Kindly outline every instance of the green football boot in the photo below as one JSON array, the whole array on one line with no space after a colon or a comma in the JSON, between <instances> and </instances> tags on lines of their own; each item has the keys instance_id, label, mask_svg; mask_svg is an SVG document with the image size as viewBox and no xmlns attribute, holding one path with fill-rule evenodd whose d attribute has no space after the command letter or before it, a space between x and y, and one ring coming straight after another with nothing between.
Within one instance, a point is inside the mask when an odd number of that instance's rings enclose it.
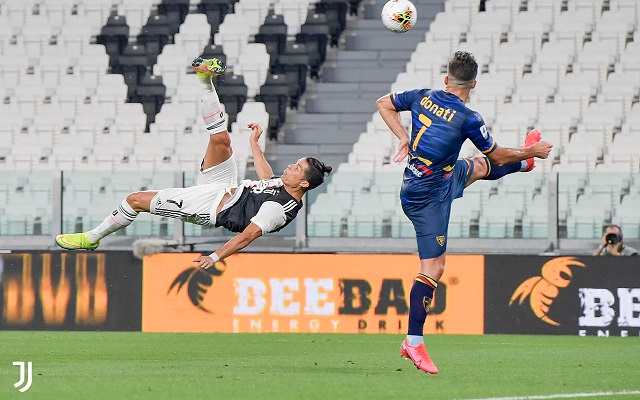
<instances>
[{"instance_id":1,"label":"green football boot","mask_svg":"<svg viewBox=\"0 0 640 400\"><path fill-rule=\"evenodd\" d=\"M209 79L217 76L223 74L226 70L226 65L220 60L216 58L208 59L204 59L200 57L196 57L192 62L192 66L198 77L202 79Z\"/></svg>"},{"instance_id":2,"label":"green football boot","mask_svg":"<svg viewBox=\"0 0 640 400\"><path fill-rule=\"evenodd\" d=\"M99 242L91 242L88 237L88 233L65 234L58 235L55 240L58 246L65 249L70 250L95 250L99 246Z\"/></svg>"}]
</instances>

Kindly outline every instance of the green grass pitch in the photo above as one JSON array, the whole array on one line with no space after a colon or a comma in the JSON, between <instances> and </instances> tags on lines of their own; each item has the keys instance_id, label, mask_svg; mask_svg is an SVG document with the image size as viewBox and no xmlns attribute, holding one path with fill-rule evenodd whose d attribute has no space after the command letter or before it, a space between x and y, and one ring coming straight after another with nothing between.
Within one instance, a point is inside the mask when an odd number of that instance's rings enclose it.
<instances>
[{"instance_id":1,"label":"green grass pitch","mask_svg":"<svg viewBox=\"0 0 640 400\"><path fill-rule=\"evenodd\" d=\"M439 376L427 375L415 369L410 361L400 358L398 349L403 337L399 335L275 334L175 334L68 332L29 332L0 331L0 399L365 399L469 399L473 398L541 396L552 394L633 391L640 391L640 338L620 338L490 335L481 336L443 335L427 336L427 347L440 371ZM19 379L19 367L11 365L13 361L33 361L33 384L27 392L21 393L12 385ZM640 394L621 396L625 399L640 398ZM621 398L614 394L608 398Z\"/></svg>"}]
</instances>

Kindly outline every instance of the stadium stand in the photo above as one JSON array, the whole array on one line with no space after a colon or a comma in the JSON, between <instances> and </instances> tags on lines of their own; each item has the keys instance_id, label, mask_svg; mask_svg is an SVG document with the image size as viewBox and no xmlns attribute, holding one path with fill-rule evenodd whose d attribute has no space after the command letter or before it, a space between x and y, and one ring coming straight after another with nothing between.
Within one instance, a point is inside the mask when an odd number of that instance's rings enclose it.
<instances>
[{"instance_id":1,"label":"stadium stand","mask_svg":"<svg viewBox=\"0 0 640 400\"><path fill-rule=\"evenodd\" d=\"M624 122L634 118L631 109L638 96L637 74L628 75L620 63L635 56L625 56L630 51L635 54L632 38L637 29L637 10L630 2L568 1L486 2L486 12L476 12L477 2L456 0L445 2L445 12L437 14L424 41L417 45L404 72L400 73L391 90L401 90L415 87L417 81L425 82L426 87L439 85L446 59L454 48L463 48L475 53L483 67L478 87L472 94L469 106L481 112L499 143L517 147L530 127L540 127L547 139L555 143L559 156L543 162L529 177L543 183L548 173L580 171L636 171L638 167L629 146L637 140L629 132L631 124ZM509 237L546 237L548 202L543 188L514 196L512 180L504 179L486 207L482 204L475 219L479 226L476 234L463 223L474 219L468 212L469 187L464 198L454 203L450 227L450 236ZM560 205L561 236L569 238L599 238L603 226L612 221L611 213L622 198L619 190L610 195L577 194L577 189L566 194L561 184L561 196L566 202ZM360 157L362 146L357 140L348 161L370 163L374 169L388 163L387 143L365 150L369 157ZM595 181L585 179L580 191L586 193L602 190ZM461 156L478 154L472 146L464 145ZM619 7L626 8L627 16L620 15ZM457 212L460 208L466 209L459 220ZM355 211L360 205L356 199L352 206Z\"/></svg>"},{"instance_id":2,"label":"stadium stand","mask_svg":"<svg viewBox=\"0 0 640 400\"><path fill-rule=\"evenodd\" d=\"M633 0L487 0L482 11L477 0L415 0L419 16L417 27L400 37L388 34L378 21L383 2L368 0L164 0L71 0L4 1L0 5L0 115L4 123L0 127L0 170L22 170L42 172L47 178L37 181L3 173L0 220L0 234L51 234L51 187L43 190L51 170L82 172L96 169L113 173L146 169L162 174L197 168L205 141L198 109L198 88L188 64L196 53L225 59L231 72L216 83L227 114L242 177L251 173L251 160L246 141L246 121L258 120L268 128L270 141L261 142L276 172L300 154L315 155L337 168L324 192L309 200L308 235L312 237L413 237L413 229L396 202L403 167L390 162L397 143L375 111L374 99L388 92L423 86L441 88L448 56L457 48L472 51L481 63L481 73L468 105L481 113L495 138L504 146L518 146L530 128L536 126L555 146L553 158L539 163L535 171L496 183L477 182L453 206L450 230L451 237L495 238L500 237L545 238L548 232L549 195L548 178L559 173L558 225L560 238L599 238L606 223L621 223L628 238L640 238L640 217L633 206L638 204L640 160L636 150L640 137L640 57L639 4ZM108 209L125 191L149 186L136 182L119 187L114 180L93 190ZM88 198L80 183L66 178L65 214ZM172 222L148 220L126 234L160 235L171 230ZM64 228L86 228L93 217L81 210L65 218ZM470 143L464 144L461 156L478 155ZM204 234L197 228L189 227L188 234Z\"/></svg>"}]
</instances>

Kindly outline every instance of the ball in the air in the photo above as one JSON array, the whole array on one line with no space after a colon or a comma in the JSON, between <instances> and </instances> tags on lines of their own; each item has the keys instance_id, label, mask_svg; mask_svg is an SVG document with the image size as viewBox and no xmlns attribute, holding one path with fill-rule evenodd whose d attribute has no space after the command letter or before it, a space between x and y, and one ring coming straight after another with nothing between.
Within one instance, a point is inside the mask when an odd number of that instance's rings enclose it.
<instances>
[{"instance_id":1,"label":"ball in the air","mask_svg":"<svg viewBox=\"0 0 640 400\"><path fill-rule=\"evenodd\" d=\"M413 27L417 20L417 11L413 3L408 0L389 0L384 6L381 13L381 18L383 23L386 28L393 32L400 33L404 33Z\"/></svg>"}]
</instances>

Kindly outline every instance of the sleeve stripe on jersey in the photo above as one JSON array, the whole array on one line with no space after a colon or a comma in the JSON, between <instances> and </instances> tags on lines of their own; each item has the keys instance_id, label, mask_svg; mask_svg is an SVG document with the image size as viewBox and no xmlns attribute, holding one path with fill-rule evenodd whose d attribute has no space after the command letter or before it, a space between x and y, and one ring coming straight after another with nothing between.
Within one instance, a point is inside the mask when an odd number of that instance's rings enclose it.
<instances>
[{"instance_id":1,"label":"sleeve stripe on jersey","mask_svg":"<svg viewBox=\"0 0 640 400\"><path fill-rule=\"evenodd\" d=\"M494 140L490 148L481 152L484 154L487 154L495 150L496 146L496 142Z\"/></svg>"},{"instance_id":2,"label":"sleeve stripe on jersey","mask_svg":"<svg viewBox=\"0 0 640 400\"><path fill-rule=\"evenodd\" d=\"M297 204L294 200L290 200L290 201L286 203L283 207L283 210L286 212L293 210L297 205Z\"/></svg>"},{"instance_id":3,"label":"sleeve stripe on jersey","mask_svg":"<svg viewBox=\"0 0 640 400\"><path fill-rule=\"evenodd\" d=\"M396 94L395 92L390 94L390 99L392 104L397 111L398 108L398 100L396 96Z\"/></svg>"}]
</instances>

